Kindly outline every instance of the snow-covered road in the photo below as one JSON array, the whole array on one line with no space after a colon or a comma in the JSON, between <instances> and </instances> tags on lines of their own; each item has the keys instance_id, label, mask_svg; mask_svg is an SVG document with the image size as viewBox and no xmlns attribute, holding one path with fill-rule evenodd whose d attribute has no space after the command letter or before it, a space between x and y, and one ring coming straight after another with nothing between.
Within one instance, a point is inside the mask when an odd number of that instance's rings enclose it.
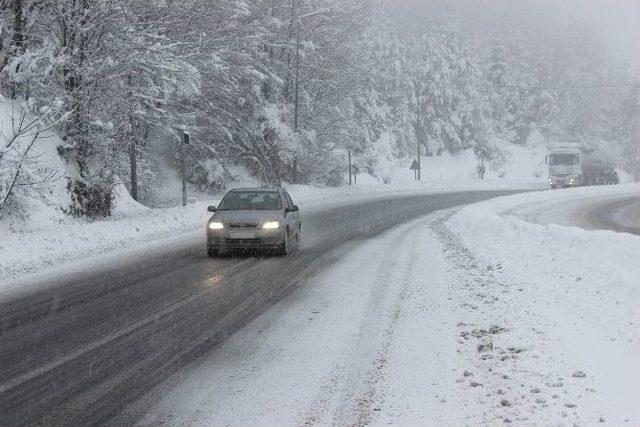
<instances>
[{"instance_id":1,"label":"snow-covered road","mask_svg":"<svg viewBox=\"0 0 640 427\"><path fill-rule=\"evenodd\" d=\"M224 343L217 351L174 377L146 399L149 409L141 425L301 425L312 424L363 425L367 424L448 425L513 422L519 425L587 424L637 425L640 420L640 335L639 331L640 279L640 237L557 225L529 224L525 219L534 206L590 192L594 198L601 189L580 189L571 193L548 192L511 196L453 211L442 211L401 226L362 244L352 243L341 250L338 262L306 283ZM639 192L637 186L616 191Z\"/></svg>"},{"instance_id":2,"label":"snow-covered road","mask_svg":"<svg viewBox=\"0 0 640 427\"><path fill-rule=\"evenodd\" d=\"M512 192L482 192L399 194L372 198L326 202L304 208L304 244L300 251L288 257L235 257L212 260L207 258L202 235L168 238L147 247L137 247L115 256L80 262L78 272L63 264L54 275L51 271L6 294L6 300L0 299L0 418L3 424L38 424L79 425L104 423L123 413L113 424L128 425L140 415L143 406L130 413L121 410L197 357L208 354L225 339L294 290L305 286L309 279L341 259L336 253L342 246L365 241L393 227L435 211L511 193Z\"/></svg>"},{"instance_id":3,"label":"snow-covered road","mask_svg":"<svg viewBox=\"0 0 640 427\"><path fill-rule=\"evenodd\" d=\"M221 195L210 200L196 202L187 206L162 209L151 209L124 198L116 208L112 217L101 221L88 222L63 215L50 217L51 213L47 211L33 211L31 221L20 225L0 222L0 300L13 293L17 289L21 291L29 290L44 277L61 276L115 264L121 258L131 258L171 245L193 243L202 239L203 226L211 215L207 211L207 206L218 202ZM369 201L421 195L478 190L502 190L540 189L539 185L534 184L520 185L508 182L468 180L447 182L426 181L417 183L389 185L360 185L326 188L298 185L289 186L288 190L303 212L321 211L336 206L363 204ZM126 193L126 189L118 190Z\"/></svg>"},{"instance_id":4,"label":"snow-covered road","mask_svg":"<svg viewBox=\"0 0 640 427\"><path fill-rule=\"evenodd\" d=\"M605 196L600 195L596 196L585 195L581 197L572 198L565 202L555 202L531 207L525 214L528 221L543 225L554 224L574 226L589 230L609 230L619 232L623 232L640 235L640 195L634 193L630 194L616 194Z\"/></svg>"},{"instance_id":5,"label":"snow-covered road","mask_svg":"<svg viewBox=\"0 0 640 427\"><path fill-rule=\"evenodd\" d=\"M178 380L180 384L171 390L142 423L152 425L163 421L177 424L292 425L315 423L347 425L362 424L384 417L417 422L442 409L441 399L448 395L450 409L462 403L453 392L459 363L447 356L455 354L456 338L448 333L454 325L444 264L438 254L441 248L429 229L429 219L425 218L400 227L355 249L353 245L343 248L338 264L317 277L228 340L215 354ZM428 389L441 390L439 397Z\"/></svg>"}]
</instances>

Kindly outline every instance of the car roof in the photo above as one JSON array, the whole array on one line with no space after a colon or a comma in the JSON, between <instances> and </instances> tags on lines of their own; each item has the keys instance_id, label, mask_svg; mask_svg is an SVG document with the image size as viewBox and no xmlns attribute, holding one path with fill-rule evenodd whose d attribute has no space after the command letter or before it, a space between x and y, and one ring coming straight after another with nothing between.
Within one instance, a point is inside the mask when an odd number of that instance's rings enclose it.
<instances>
[{"instance_id":1,"label":"car roof","mask_svg":"<svg viewBox=\"0 0 640 427\"><path fill-rule=\"evenodd\" d=\"M279 187L244 187L242 188L236 188L229 191L230 192L279 192L283 190Z\"/></svg>"}]
</instances>

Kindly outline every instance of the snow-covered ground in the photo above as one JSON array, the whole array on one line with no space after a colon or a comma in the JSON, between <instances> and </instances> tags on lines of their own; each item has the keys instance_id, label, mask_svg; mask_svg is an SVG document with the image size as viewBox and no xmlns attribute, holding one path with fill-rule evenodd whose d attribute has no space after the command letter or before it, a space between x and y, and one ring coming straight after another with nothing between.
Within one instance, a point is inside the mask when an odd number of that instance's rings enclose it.
<instances>
[{"instance_id":1,"label":"snow-covered ground","mask_svg":"<svg viewBox=\"0 0 640 427\"><path fill-rule=\"evenodd\" d=\"M543 424L575 422L593 424L601 418L614 425L637 425L640 421L640 265L640 237L629 234L606 231L589 231L574 227L555 224L535 224L524 220L532 209L540 209L540 204L571 200L576 203L581 199L588 203L596 197L627 194L640 195L640 185L634 184L616 188L586 188L512 196L483 203L466 208L454 216L450 225L473 254L483 253L484 261L493 268L484 275L505 290L495 294L497 304L506 299L501 325L509 331L492 339L494 347L522 349L515 360L504 363L494 356L485 361L478 360L478 368L488 374L510 365L508 386L501 388L509 397L518 416L526 416ZM479 309L478 319L496 319L495 312ZM566 223L567 217L557 217L558 224Z\"/></svg>"},{"instance_id":2,"label":"snow-covered ground","mask_svg":"<svg viewBox=\"0 0 640 427\"><path fill-rule=\"evenodd\" d=\"M592 198L605 192L640 194L640 185L616 188L586 188L515 195L431 215L396 228L360 245L350 245L334 255L339 261L230 338L209 357L171 379L141 424L208 425L398 424L403 425L457 425L511 423L518 425L561 425L584 424L637 425L640 421L640 279L640 237L604 231L587 231L573 227L528 223L526 211L542 203L573 198Z\"/></svg>"}]
</instances>

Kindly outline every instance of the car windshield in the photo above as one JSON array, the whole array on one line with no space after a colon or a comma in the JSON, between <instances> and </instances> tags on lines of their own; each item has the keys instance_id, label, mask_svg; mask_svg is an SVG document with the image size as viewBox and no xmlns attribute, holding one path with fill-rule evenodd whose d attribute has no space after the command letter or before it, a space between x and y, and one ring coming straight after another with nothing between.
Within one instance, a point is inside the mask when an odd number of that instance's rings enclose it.
<instances>
[{"instance_id":1,"label":"car windshield","mask_svg":"<svg viewBox=\"0 0 640 427\"><path fill-rule=\"evenodd\" d=\"M264 191L237 191L226 194L219 207L219 211L244 210L277 210L281 209L281 203L279 195L277 192Z\"/></svg>"},{"instance_id":2,"label":"car windshield","mask_svg":"<svg viewBox=\"0 0 640 427\"><path fill-rule=\"evenodd\" d=\"M550 156L549 164L552 166L565 165L575 165L579 163L579 156L576 154L554 154Z\"/></svg>"}]
</instances>

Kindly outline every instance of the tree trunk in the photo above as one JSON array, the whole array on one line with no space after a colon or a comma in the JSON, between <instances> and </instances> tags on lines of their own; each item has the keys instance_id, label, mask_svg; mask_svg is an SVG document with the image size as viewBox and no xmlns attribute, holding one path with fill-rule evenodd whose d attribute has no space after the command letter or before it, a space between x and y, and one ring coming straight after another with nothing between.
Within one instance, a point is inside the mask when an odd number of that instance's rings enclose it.
<instances>
[{"instance_id":1,"label":"tree trunk","mask_svg":"<svg viewBox=\"0 0 640 427\"><path fill-rule=\"evenodd\" d=\"M298 132L298 126L299 104L299 80L300 74L299 70L300 64L300 30L298 26L296 41L296 46L295 69L295 83L294 108L294 132Z\"/></svg>"},{"instance_id":2,"label":"tree trunk","mask_svg":"<svg viewBox=\"0 0 640 427\"><path fill-rule=\"evenodd\" d=\"M10 48L10 55L14 56L22 52L24 46L23 27L23 4L22 0L13 0L13 6L12 10L13 20L12 18L13 32ZM17 89L15 84L11 84L11 98L16 100L17 94ZM9 54L7 57L4 66L8 60Z\"/></svg>"},{"instance_id":3,"label":"tree trunk","mask_svg":"<svg viewBox=\"0 0 640 427\"><path fill-rule=\"evenodd\" d=\"M129 155L130 159L130 168L131 190L131 195L134 200L139 201L138 190L137 165L136 141L134 136L132 137L130 145Z\"/></svg>"}]
</instances>

